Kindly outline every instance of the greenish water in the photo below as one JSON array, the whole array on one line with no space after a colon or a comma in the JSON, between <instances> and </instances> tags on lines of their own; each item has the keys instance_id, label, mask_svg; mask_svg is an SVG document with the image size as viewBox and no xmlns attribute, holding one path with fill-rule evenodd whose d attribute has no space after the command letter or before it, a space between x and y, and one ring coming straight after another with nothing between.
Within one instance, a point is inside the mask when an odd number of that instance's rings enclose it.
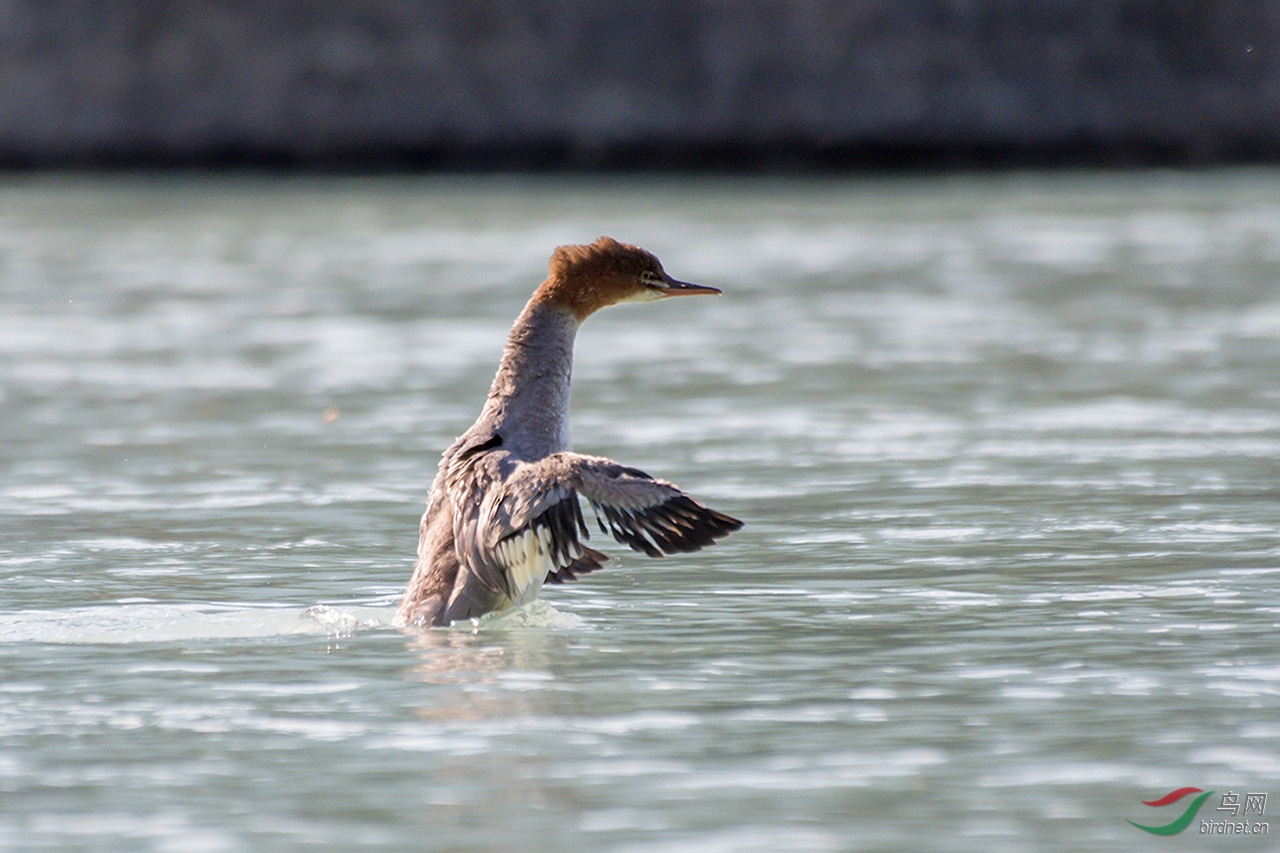
<instances>
[{"instance_id":1,"label":"greenish water","mask_svg":"<svg viewBox=\"0 0 1280 853\"><path fill-rule=\"evenodd\" d=\"M1205 836L1199 820L1223 820L1222 793L1272 792L1258 825L1280 804L1280 172L1264 171L801 181L739 180L9 178L0 188L0 848L72 850L515 849L682 850L1276 850L1276 836ZM416 547L416 526L439 451L476 416L509 325L557 246L605 233L653 249L674 276L723 288L723 298L619 307L593 317L579 335L574 394L574 445L670 479L748 526L710 550L655 561L611 547L610 566L503 620L409 634L388 627ZM1190 804L1142 805L1184 785L1215 791L1182 836L1161 839L1128 824L1169 824Z\"/></svg>"}]
</instances>

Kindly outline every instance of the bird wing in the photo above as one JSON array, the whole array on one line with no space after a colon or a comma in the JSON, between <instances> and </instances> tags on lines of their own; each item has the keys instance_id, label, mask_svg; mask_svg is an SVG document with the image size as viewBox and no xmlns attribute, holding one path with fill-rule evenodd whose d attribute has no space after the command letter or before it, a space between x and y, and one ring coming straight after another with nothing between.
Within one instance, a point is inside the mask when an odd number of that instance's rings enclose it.
<instances>
[{"instance_id":1,"label":"bird wing","mask_svg":"<svg viewBox=\"0 0 1280 853\"><path fill-rule=\"evenodd\" d=\"M485 589L496 605L531 601L545 580L557 584L602 567L608 556L581 544L588 535L576 492L555 467L520 461L505 450L494 450L462 460L449 472L447 489L453 500L454 547L465 572Z\"/></svg>"},{"instance_id":2,"label":"bird wing","mask_svg":"<svg viewBox=\"0 0 1280 853\"><path fill-rule=\"evenodd\" d=\"M582 544L589 536L579 500L580 494L592 505L601 531L649 556L696 551L742 526L739 520L709 508L686 494L673 484L605 458L565 452L553 454L534 462L518 461L489 453L486 467L509 468L505 471L494 470L490 488L478 499L479 511L468 514L475 520L457 539L460 553L466 544L465 559L473 572L493 590L500 589L514 601L523 600L526 592L545 581L560 583L601 567L608 557Z\"/></svg>"},{"instance_id":3,"label":"bird wing","mask_svg":"<svg viewBox=\"0 0 1280 853\"><path fill-rule=\"evenodd\" d=\"M591 504L602 532L611 533L616 540L651 557L660 557L666 554L697 551L743 526L738 519L708 507L686 494L672 483L651 477L644 472L601 457L577 456L578 488Z\"/></svg>"}]
</instances>

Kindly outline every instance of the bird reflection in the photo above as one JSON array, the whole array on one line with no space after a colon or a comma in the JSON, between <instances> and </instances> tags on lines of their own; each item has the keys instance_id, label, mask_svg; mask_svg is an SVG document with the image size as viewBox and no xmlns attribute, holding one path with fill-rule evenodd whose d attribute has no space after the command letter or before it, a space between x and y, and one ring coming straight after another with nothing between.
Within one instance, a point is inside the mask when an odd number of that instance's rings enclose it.
<instances>
[{"instance_id":1,"label":"bird reflection","mask_svg":"<svg viewBox=\"0 0 1280 853\"><path fill-rule=\"evenodd\" d=\"M473 632L459 629L418 631L408 635L407 647L420 661L407 671L411 678L436 688L429 693L433 702L415 711L420 718L434 720L508 719L551 712L545 705L549 692L544 688L554 683L556 677L549 669L551 661L564 659L572 638L543 630L504 630L487 627Z\"/></svg>"}]
</instances>

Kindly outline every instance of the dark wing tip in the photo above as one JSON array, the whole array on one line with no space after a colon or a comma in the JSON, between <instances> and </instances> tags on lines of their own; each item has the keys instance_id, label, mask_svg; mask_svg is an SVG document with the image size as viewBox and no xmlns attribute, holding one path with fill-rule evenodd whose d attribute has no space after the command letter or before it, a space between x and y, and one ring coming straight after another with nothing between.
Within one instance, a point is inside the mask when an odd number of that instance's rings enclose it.
<instances>
[{"instance_id":1,"label":"dark wing tip","mask_svg":"<svg viewBox=\"0 0 1280 853\"><path fill-rule=\"evenodd\" d=\"M579 575L602 569L603 563L609 560L609 556L590 548L584 548L582 556L578 558L568 565L554 572L548 573L545 580L549 583L560 584L577 579Z\"/></svg>"},{"instance_id":2,"label":"dark wing tip","mask_svg":"<svg viewBox=\"0 0 1280 853\"><path fill-rule=\"evenodd\" d=\"M618 541L651 557L660 557L665 554L686 553L700 550L743 526L743 522L724 513L714 510L683 494L679 494L655 506L633 511L607 506L599 507L608 525L608 531Z\"/></svg>"}]
</instances>

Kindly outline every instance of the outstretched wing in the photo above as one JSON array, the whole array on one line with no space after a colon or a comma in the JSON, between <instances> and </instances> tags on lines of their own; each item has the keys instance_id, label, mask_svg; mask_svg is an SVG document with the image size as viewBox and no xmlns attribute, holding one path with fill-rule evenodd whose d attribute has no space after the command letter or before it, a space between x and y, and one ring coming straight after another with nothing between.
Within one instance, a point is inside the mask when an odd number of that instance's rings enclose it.
<instances>
[{"instance_id":1,"label":"outstretched wing","mask_svg":"<svg viewBox=\"0 0 1280 853\"><path fill-rule=\"evenodd\" d=\"M615 539L651 557L699 550L743 526L741 521L704 505L687 495L672 483L653 478L644 472L600 457L577 457L582 460L578 468L579 491L592 503L601 530L612 534Z\"/></svg>"},{"instance_id":2,"label":"outstretched wing","mask_svg":"<svg viewBox=\"0 0 1280 853\"><path fill-rule=\"evenodd\" d=\"M563 582L602 567L607 556L582 544L589 536L579 500L579 494L591 503L602 531L648 556L695 551L743 526L739 520L701 504L674 485L608 459L559 452L532 463L507 460L509 470L489 481L495 484L482 499L464 559L474 574L493 590L501 589L514 603L528 599L544 581ZM468 537L458 538L460 552Z\"/></svg>"}]
</instances>

